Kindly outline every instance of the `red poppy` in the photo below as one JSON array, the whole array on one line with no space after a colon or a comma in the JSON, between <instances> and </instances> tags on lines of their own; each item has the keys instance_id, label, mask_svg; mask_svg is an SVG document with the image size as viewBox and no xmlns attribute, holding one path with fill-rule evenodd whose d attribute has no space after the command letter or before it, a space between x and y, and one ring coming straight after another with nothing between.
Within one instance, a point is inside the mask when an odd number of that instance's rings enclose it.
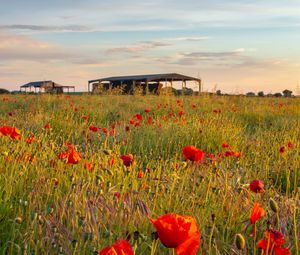
<instances>
[{"instance_id":1,"label":"red poppy","mask_svg":"<svg viewBox=\"0 0 300 255\"><path fill-rule=\"evenodd\" d=\"M229 145L228 143L223 143L222 146L222 148L226 148L230 146Z\"/></svg>"},{"instance_id":2,"label":"red poppy","mask_svg":"<svg viewBox=\"0 0 300 255\"><path fill-rule=\"evenodd\" d=\"M285 151L285 147L283 145L282 147L280 147L279 151L282 155Z\"/></svg>"},{"instance_id":3,"label":"red poppy","mask_svg":"<svg viewBox=\"0 0 300 255\"><path fill-rule=\"evenodd\" d=\"M108 135L109 133L108 129L107 128L103 128L101 129L104 134Z\"/></svg>"},{"instance_id":4,"label":"red poppy","mask_svg":"<svg viewBox=\"0 0 300 255\"><path fill-rule=\"evenodd\" d=\"M148 126L149 125L153 124L153 119L150 115L150 117L148 117L147 122Z\"/></svg>"},{"instance_id":5,"label":"red poppy","mask_svg":"<svg viewBox=\"0 0 300 255\"><path fill-rule=\"evenodd\" d=\"M194 218L187 216L183 216L175 214L167 214L162 216L157 219L150 218L150 220L158 232L158 236L163 245L169 248L175 248L177 255L196 255L197 251L200 244L200 235L196 221Z\"/></svg>"},{"instance_id":6,"label":"red poppy","mask_svg":"<svg viewBox=\"0 0 300 255\"><path fill-rule=\"evenodd\" d=\"M182 151L184 156L185 160L196 161L202 161L205 156L205 154L202 150L197 148L193 146L185 146Z\"/></svg>"},{"instance_id":7,"label":"red poppy","mask_svg":"<svg viewBox=\"0 0 300 255\"><path fill-rule=\"evenodd\" d=\"M68 148L65 152L62 152L58 154L58 158L61 159L67 159L67 163L72 164L76 164L81 160L81 156L75 149L72 144L67 144Z\"/></svg>"},{"instance_id":8,"label":"red poppy","mask_svg":"<svg viewBox=\"0 0 300 255\"><path fill-rule=\"evenodd\" d=\"M258 248L263 250L263 254L266 255L289 255L291 254L288 248L284 248L280 247L285 243L284 236L281 232L273 230L267 230L265 233L265 239L260 240L258 243Z\"/></svg>"},{"instance_id":9,"label":"red poppy","mask_svg":"<svg viewBox=\"0 0 300 255\"><path fill-rule=\"evenodd\" d=\"M151 110L148 108L144 110L145 113L149 113Z\"/></svg>"},{"instance_id":10,"label":"red poppy","mask_svg":"<svg viewBox=\"0 0 300 255\"><path fill-rule=\"evenodd\" d=\"M137 178L143 178L144 176L144 172L141 170L139 171L137 176L139 177Z\"/></svg>"},{"instance_id":11,"label":"red poppy","mask_svg":"<svg viewBox=\"0 0 300 255\"><path fill-rule=\"evenodd\" d=\"M142 116L140 114L136 114L135 117L137 119L141 121L142 120L143 120Z\"/></svg>"},{"instance_id":12,"label":"red poppy","mask_svg":"<svg viewBox=\"0 0 300 255\"><path fill-rule=\"evenodd\" d=\"M7 126L3 126L1 127L0 128L0 135L7 136L8 136L15 140L19 140L21 139L20 130L15 127Z\"/></svg>"},{"instance_id":13,"label":"red poppy","mask_svg":"<svg viewBox=\"0 0 300 255\"><path fill-rule=\"evenodd\" d=\"M241 153L239 152L235 152L234 157L236 158L240 158L241 157Z\"/></svg>"},{"instance_id":14,"label":"red poppy","mask_svg":"<svg viewBox=\"0 0 300 255\"><path fill-rule=\"evenodd\" d=\"M86 169L90 172L92 172L94 168L94 164L87 162L85 162L84 167Z\"/></svg>"},{"instance_id":15,"label":"red poppy","mask_svg":"<svg viewBox=\"0 0 300 255\"><path fill-rule=\"evenodd\" d=\"M235 152L230 150L226 150L228 151L225 151L224 155L226 156L224 157L228 157L236 155L235 154Z\"/></svg>"},{"instance_id":16,"label":"red poppy","mask_svg":"<svg viewBox=\"0 0 300 255\"><path fill-rule=\"evenodd\" d=\"M13 115L12 112L8 112L8 116L12 117L11 116Z\"/></svg>"},{"instance_id":17,"label":"red poppy","mask_svg":"<svg viewBox=\"0 0 300 255\"><path fill-rule=\"evenodd\" d=\"M99 252L99 255L134 255L134 253L131 246L128 242L127 240L118 240L117 242L110 247L106 247Z\"/></svg>"},{"instance_id":18,"label":"red poppy","mask_svg":"<svg viewBox=\"0 0 300 255\"><path fill-rule=\"evenodd\" d=\"M51 127L50 123L47 123L44 125L44 129L50 129Z\"/></svg>"},{"instance_id":19,"label":"red poppy","mask_svg":"<svg viewBox=\"0 0 300 255\"><path fill-rule=\"evenodd\" d=\"M250 184L250 190L255 193L262 193L266 190L264 190L264 185L262 181L258 180L253 180Z\"/></svg>"},{"instance_id":20,"label":"red poppy","mask_svg":"<svg viewBox=\"0 0 300 255\"><path fill-rule=\"evenodd\" d=\"M123 164L127 167L131 166L133 162L134 157L133 156L132 154L127 154L129 155L121 155L120 158L123 162Z\"/></svg>"},{"instance_id":21,"label":"red poppy","mask_svg":"<svg viewBox=\"0 0 300 255\"><path fill-rule=\"evenodd\" d=\"M33 133L31 136L26 139L26 143L29 144L30 144L35 140L35 136Z\"/></svg>"},{"instance_id":22,"label":"red poppy","mask_svg":"<svg viewBox=\"0 0 300 255\"><path fill-rule=\"evenodd\" d=\"M288 146L287 144L288 148L293 148L294 146L295 145L291 142L288 142Z\"/></svg>"},{"instance_id":23,"label":"red poppy","mask_svg":"<svg viewBox=\"0 0 300 255\"><path fill-rule=\"evenodd\" d=\"M181 117L185 115L184 111L180 111L178 114L180 118Z\"/></svg>"},{"instance_id":24,"label":"red poppy","mask_svg":"<svg viewBox=\"0 0 300 255\"><path fill-rule=\"evenodd\" d=\"M254 203L254 206L251 212L250 218L250 222L253 226L253 229L252 236L255 236L256 234L256 222L260 219L265 215L265 210L261 207L259 203Z\"/></svg>"},{"instance_id":25,"label":"red poppy","mask_svg":"<svg viewBox=\"0 0 300 255\"><path fill-rule=\"evenodd\" d=\"M89 130L93 132L98 132L99 128L95 126L89 126Z\"/></svg>"}]
</instances>

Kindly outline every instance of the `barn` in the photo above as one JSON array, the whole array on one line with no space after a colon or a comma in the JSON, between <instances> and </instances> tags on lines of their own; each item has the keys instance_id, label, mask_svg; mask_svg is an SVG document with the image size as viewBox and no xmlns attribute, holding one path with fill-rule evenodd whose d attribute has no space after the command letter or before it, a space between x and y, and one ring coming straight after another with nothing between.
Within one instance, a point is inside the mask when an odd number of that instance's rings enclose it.
<instances>
[{"instance_id":1,"label":"barn","mask_svg":"<svg viewBox=\"0 0 300 255\"><path fill-rule=\"evenodd\" d=\"M60 94L66 92L70 93L70 90L71 88L74 93L75 91L75 86L64 86L56 83L50 80L48 81L40 81L30 82L21 86L20 87L20 92L25 92L25 93L29 92L42 93L42 92L47 93Z\"/></svg>"},{"instance_id":2,"label":"barn","mask_svg":"<svg viewBox=\"0 0 300 255\"><path fill-rule=\"evenodd\" d=\"M196 78L189 76L184 75L175 73L169 73L165 74L156 74L142 75L122 76L118 76L102 78L88 81L88 91L93 93L97 93L99 91L107 90L111 89L120 88L124 94L133 94L136 88L142 89L145 94L150 93L155 94L159 94L163 86L173 88L173 83L177 82L181 83L182 90L186 88L187 84L187 81L195 81L198 85L199 90L201 93L201 79Z\"/></svg>"}]
</instances>

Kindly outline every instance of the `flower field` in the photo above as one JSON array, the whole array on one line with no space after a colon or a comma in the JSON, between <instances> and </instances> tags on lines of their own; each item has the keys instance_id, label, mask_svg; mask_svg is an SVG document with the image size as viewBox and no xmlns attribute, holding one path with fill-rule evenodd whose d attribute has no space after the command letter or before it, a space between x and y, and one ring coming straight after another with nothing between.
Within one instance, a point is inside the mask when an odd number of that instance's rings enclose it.
<instances>
[{"instance_id":1,"label":"flower field","mask_svg":"<svg viewBox=\"0 0 300 255\"><path fill-rule=\"evenodd\" d=\"M187 255L204 254L299 255L300 239L300 98L258 98L215 96L181 97L163 96L92 96L10 95L0 97L0 254L86 254L141 255L168 254Z\"/></svg>"}]
</instances>

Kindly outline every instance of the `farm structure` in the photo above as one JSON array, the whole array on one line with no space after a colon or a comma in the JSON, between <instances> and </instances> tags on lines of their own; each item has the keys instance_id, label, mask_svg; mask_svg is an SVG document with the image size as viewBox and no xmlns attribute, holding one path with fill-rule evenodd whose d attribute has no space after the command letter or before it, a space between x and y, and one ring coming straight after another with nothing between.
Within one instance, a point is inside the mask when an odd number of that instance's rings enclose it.
<instances>
[{"instance_id":1,"label":"farm structure","mask_svg":"<svg viewBox=\"0 0 300 255\"><path fill-rule=\"evenodd\" d=\"M119 76L102 78L88 81L88 92L96 93L107 90L117 88L121 89L124 94L133 94L136 89L142 90L144 94L150 93L155 94L159 94L163 86L173 88L174 83L181 83L182 90L186 89L187 85L187 81L194 81L198 84L199 92L201 92L201 79L175 73L169 73L165 74L155 74L145 75L123 76Z\"/></svg>"},{"instance_id":2,"label":"farm structure","mask_svg":"<svg viewBox=\"0 0 300 255\"><path fill-rule=\"evenodd\" d=\"M25 93L29 92L42 93L42 92L46 93L50 93L59 94L64 93L64 89L66 89L69 94L71 88L75 93L75 86L64 86L56 83L50 80L48 81L40 81L30 82L21 86L20 87L20 91Z\"/></svg>"}]
</instances>

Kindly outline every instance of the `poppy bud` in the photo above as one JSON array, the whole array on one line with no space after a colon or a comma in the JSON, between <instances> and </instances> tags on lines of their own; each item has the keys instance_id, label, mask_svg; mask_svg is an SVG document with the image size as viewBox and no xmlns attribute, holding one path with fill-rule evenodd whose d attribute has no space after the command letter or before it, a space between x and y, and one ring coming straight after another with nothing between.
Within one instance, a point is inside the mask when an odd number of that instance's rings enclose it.
<instances>
[{"instance_id":1,"label":"poppy bud","mask_svg":"<svg viewBox=\"0 0 300 255\"><path fill-rule=\"evenodd\" d=\"M245 247L245 240L242 234L237 234L236 236L235 243L238 250L243 250Z\"/></svg>"},{"instance_id":2,"label":"poppy bud","mask_svg":"<svg viewBox=\"0 0 300 255\"><path fill-rule=\"evenodd\" d=\"M279 210L278 205L274 199L270 198L269 201L269 205L271 209L274 213L278 213Z\"/></svg>"}]
</instances>

